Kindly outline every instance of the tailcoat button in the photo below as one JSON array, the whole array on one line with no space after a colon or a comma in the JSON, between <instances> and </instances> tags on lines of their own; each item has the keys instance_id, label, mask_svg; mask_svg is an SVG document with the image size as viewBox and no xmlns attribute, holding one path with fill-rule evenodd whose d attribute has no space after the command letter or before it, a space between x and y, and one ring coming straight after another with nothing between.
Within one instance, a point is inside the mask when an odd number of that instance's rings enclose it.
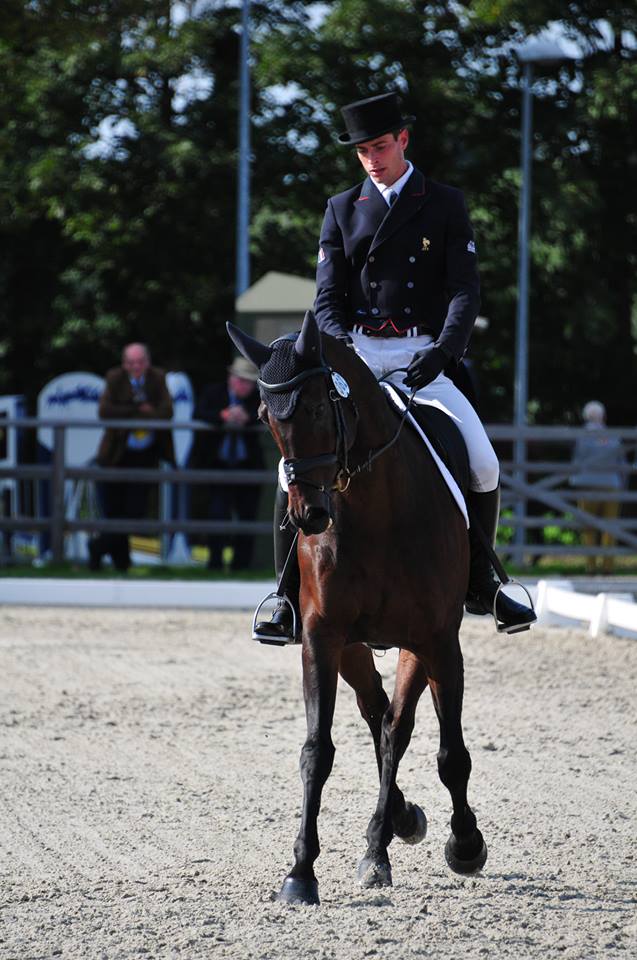
<instances>
[{"instance_id":1,"label":"tailcoat button","mask_svg":"<svg viewBox=\"0 0 637 960\"><path fill-rule=\"evenodd\" d=\"M370 255L368 259L368 262L373 263L375 260L375 256L371 255Z\"/></svg>"},{"instance_id":2,"label":"tailcoat button","mask_svg":"<svg viewBox=\"0 0 637 960\"><path fill-rule=\"evenodd\" d=\"M370 283L370 287L372 288L376 288L377 286L377 282L375 281L371 281Z\"/></svg>"},{"instance_id":3,"label":"tailcoat button","mask_svg":"<svg viewBox=\"0 0 637 960\"><path fill-rule=\"evenodd\" d=\"M412 263L414 263L416 260L415 256L410 256L409 258L409 262Z\"/></svg>"},{"instance_id":4,"label":"tailcoat button","mask_svg":"<svg viewBox=\"0 0 637 960\"><path fill-rule=\"evenodd\" d=\"M410 281L407 283L407 287L411 289L412 288L414 287L414 282Z\"/></svg>"},{"instance_id":5,"label":"tailcoat button","mask_svg":"<svg viewBox=\"0 0 637 960\"><path fill-rule=\"evenodd\" d=\"M405 307L404 309L404 313L407 314L411 314L411 312L412 312L410 307Z\"/></svg>"},{"instance_id":6,"label":"tailcoat button","mask_svg":"<svg viewBox=\"0 0 637 960\"><path fill-rule=\"evenodd\" d=\"M372 308L371 312L373 315L377 315L379 312L379 308L373 307L375 308Z\"/></svg>"}]
</instances>

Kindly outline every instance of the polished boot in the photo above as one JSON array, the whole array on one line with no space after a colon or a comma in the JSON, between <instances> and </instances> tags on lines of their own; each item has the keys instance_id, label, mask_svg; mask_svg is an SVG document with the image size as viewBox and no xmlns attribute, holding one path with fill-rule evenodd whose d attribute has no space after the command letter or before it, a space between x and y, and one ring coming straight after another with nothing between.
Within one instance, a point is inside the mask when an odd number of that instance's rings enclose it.
<instances>
[{"instance_id":1,"label":"polished boot","mask_svg":"<svg viewBox=\"0 0 637 960\"><path fill-rule=\"evenodd\" d=\"M517 602L498 590L500 583L495 577L491 561L475 529L476 523L480 526L490 544L494 548L499 515L500 493L499 486L494 490L486 493L468 492L468 503L471 525L469 530L470 548L470 580L465 605L467 612L480 615L494 613L494 600L496 605L495 612L499 627L506 632L528 629L529 625L537 619L532 608Z\"/></svg>"},{"instance_id":2,"label":"polished boot","mask_svg":"<svg viewBox=\"0 0 637 960\"><path fill-rule=\"evenodd\" d=\"M299 593L300 579L298 560L295 555L291 560L291 566L288 570L285 591L286 599L279 599L270 620L259 621L254 626L253 637L261 642L276 645L282 645L298 642L300 635ZM296 531L289 521L286 524L288 501L287 493L278 486L275 499L273 528L274 538L274 556L277 584L280 584L283 571L295 537ZM293 604L297 622L297 637L294 636L294 618L291 604Z\"/></svg>"}]
</instances>

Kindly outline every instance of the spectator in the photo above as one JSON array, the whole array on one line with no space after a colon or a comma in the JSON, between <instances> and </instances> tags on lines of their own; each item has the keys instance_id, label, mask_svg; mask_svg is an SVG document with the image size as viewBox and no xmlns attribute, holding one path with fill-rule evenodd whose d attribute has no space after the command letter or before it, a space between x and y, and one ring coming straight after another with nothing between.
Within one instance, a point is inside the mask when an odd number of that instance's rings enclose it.
<instances>
[{"instance_id":1,"label":"spectator","mask_svg":"<svg viewBox=\"0 0 637 960\"><path fill-rule=\"evenodd\" d=\"M620 513L620 504L615 495L624 487L623 475L619 469L626 463L620 439L606 435L606 411L604 405L597 401L590 401L584 407L582 412L586 434L577 440L572 460L578 471L570 476L570 485L583 491L582 497L578 501L578 508L604 521L616 520ZM585 546L599 546L609 548L615 545L615 538L611 533L593 528L583 528L582 541ZM588 573L602 572L607 574L613 571L613 557L609 555L599 558L594 553L586 557L586 568ZM587 491L608 491L608 498L593 500L586 496ZM597 560L602 559L600 569Z\"/></svg>"},{"instance_id":2,"label":"spectator","mask_svg":"<svg viewBox=\"0 0 637 960\"><path fill-rule=\"evenodd\" d=\"M152 366L148 348L142 343L130 343L123 349L121 366L107 371L105 390L100 398L99 413L102 419L171 419L173 412L172 400L167 388L164 371ZM104 467L135 468L156 468L161 459L174 463L174 457L171 431L109 428L104 432L97 455L97 462ZM104 516L108 519L140 519L146 517L152 484L122 481L101 484L100 492ZM89 542L89 567L94 570L100 569L103 555L110 554L114 565L119 571L127 571L131 565L128 534L107 532L99 535Z\"/></svg>"},{"instance_id":3,"label":"spectator","mask_svg":"<svg viewBox=\"0 0 637 960\"><path fill-rule=\"evenodd\" d=\"M194 418L226 429L222 434L199 432L196 437L190 461L192 467L202 469L262 469L264 465L259 436L256 432L243 430L258 423L259 396L256 386L259 371L243 357L237 357L229 368L226 382L211 384L204 388L195 407ZM228 520L232 518L249 521L256 518L260 493L260 487L229 483L213 485L210 489L208 516L210 520ZM223 547L232 544L233 550L231 569L236 571L249 568L252 559L254 544L254 535L211 535L208 539L209 554L208 569L223 569Z\"/></svg>"}]
</instances>

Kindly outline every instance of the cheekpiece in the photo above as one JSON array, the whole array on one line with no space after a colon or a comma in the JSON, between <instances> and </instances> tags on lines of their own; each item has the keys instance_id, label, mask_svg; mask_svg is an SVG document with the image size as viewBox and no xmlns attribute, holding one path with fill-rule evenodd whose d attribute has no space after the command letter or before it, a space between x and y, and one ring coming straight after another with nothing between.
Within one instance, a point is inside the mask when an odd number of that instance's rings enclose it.
<instances>
[{"instance_id":1,"label":"cheekpiece","mask_svg":"<svg viewBox=\"0 0 637 960\"><path fill-rule=\"evenodd\" d=\"M399 98L397 93L392 92L354 102L345 106L341 110L346 127L346 131L338 136L338 140L344 144L355 145L381 136L387 133L399 130L413 123L417 119L413 116L402 116Z\"/></svg>"}]
</instances>

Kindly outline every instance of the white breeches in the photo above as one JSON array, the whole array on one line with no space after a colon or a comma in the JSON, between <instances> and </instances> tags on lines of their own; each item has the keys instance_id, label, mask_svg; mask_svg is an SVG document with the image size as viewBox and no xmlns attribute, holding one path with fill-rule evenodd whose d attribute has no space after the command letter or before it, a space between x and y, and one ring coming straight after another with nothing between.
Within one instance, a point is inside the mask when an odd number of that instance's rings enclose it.
<instances>
[{"instance_id":1,"label":"white breeches","mask_svg":"<svg viewBox=\"0 0 637 960\"><path fill-rule=\"evenodd\" d=\"M447 413L454 421L462 434L467 448L470 468L470 490L478 492L489 492L497 487L499 480L499 465L496 455L479 418L471 404L451 380L442 373L435 380L417 392L415 402L435 406ZM402 383L405 373L399 372L387 377L389 372L398 368L407 368L415 353L434 341L430 335L400 338L372 338L362 334L350 333L355 349L377 378L384 377L408 394L409 390Z\"/></svg>"}]
</instances>

